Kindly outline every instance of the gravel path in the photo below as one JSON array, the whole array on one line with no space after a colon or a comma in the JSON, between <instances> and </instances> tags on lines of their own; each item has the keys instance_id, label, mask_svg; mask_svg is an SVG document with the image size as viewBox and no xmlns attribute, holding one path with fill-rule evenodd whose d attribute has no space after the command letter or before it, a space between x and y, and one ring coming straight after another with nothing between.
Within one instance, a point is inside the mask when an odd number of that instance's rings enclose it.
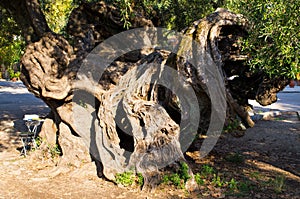
<instances>
[{"instance_id":1,"label":"gravel path","mask_svg":"<svg viewBox=\"0 0 300 199\"><path fill-rule=\"evenodd\" d=\"M12 82L0 81L0 191L0 198L118 198L185 198L186 192L182 190L177 191L167 190L158 190L152 193L145 193L135 189L128 189L119 187L96 176L95 166L91 163L84 165L81 169L67 173L55 175L55 164L44 160L34 161L29 157L25 158L21 157L18 149L21 145L19 135L20 132L26 130L23 119L24 114L37 114L44 116L49 112L49 108L39 99L30 94L21 82L13 83ZM222 135L214 149L211 156L215 158L214 163L217 167L218 161L220 161L220 169L236 169L237 175L247 175L244 173L258 172L262 175L269 175L274 177L283 175L286 179L285 190L282 194L273 196L267 191L260 193L253 193L252 197L265 198L300 198L300 121L296 111L300 111L300 106L296 100L300 101L300 93L293 93L292 98L285 98L289 93L280 93L279 102L271 107L262 107L255 105L256 111L270 114L265 119L257 122L254 128L248 129L242 137L235 137L229 134ZM245 164L236 166L228 165L221 159L232 152L242 154L245 158ZM285 103L287 99L293 101ZM188 196L194 198L199 196Z\"/></svg>"}]
</instances>

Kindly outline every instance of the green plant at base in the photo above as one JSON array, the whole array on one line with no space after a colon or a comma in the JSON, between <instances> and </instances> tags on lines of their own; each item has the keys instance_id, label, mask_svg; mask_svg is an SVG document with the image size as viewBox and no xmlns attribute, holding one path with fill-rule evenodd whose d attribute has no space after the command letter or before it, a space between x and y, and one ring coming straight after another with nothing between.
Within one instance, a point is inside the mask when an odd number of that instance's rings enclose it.
<instances>
[{"instance_id":1,"label":"green plant at base","mask_svg":"<svg viewBox=\"0 0 300 199\"><path fill-rule=\"evenodd\" d=\"M207 178L208 175L212 175L214 172L215 174L215 172L214 168L209 165L202 165L201 174L202 176L206 176Z\"/></svg>"},{"instance_id":2,"label":"green plant at base","mask_svg":"<svg viewBox=\"0 0 300 199\"><path fill-rule=\"evenodd\" d=\"M230 191L234 191L238 189L238 182L233 178L228 182L226 183L228 186L230 190Z\"/></svg>"},{"instance_id":3,"label":"green plant at base","mask_svg":"<svg viewBox=\"0 0 300 199\"><path fill-rule=\"evenodd\" d=\"M144 184L144 178L141 173L138 173L137 176L137 183L140 187L141 186Z\"/></svg>"},{"instance_id":4,"label":"green plant at base","mask_svg":"<svg viewBox=\"0 0 300 199\"><path fill-rule=\"evenodd\" d=\"M184 180L184 182L187 182L191 177L189 174L189 168L187 164L188 163L182 162L180 164L180 178Z\"/></svg>"},{"instance_id":5,"label":"green plant at base","mask_svg":"<svg viewBox=\"0 0 300 199\"><path fill-rule=\"evenodd\" d=\"M127 186L129 186L133 184L135 179L135 177L132 171L126 171L128 172L120 173L116 174L115 180L117 184L120 184L126 187Z\"/></svg>"},{"instance_id":6,"label":"green plant at base","mask_svg":"<svg viewBox=\"0 0 300 199\"><path fill-rule=\"evenodd\" d=\"M164 174L161 181L163 184L167 184L170 180L170 178L169 180L170 176L166 174L165 176Z\"/></svg>"},{"instance_id":7,"label":"green plant at base","mask_svg":"<svg viewBox=\"0 0 300 199\"><path fill-rule=\"evenodd\" d=\"M126 171L128 172L120 173L116 174L116 178L115 176L116 181L114 181L118 184L120 184L126 187L126 186L130 186L134 184L134 183L140 186L143 186L144 182L144 178L142 174L141 173L137 173L136 176L133 171Z\"/></svg>"},{"instance_id":8,"label":"green plant at base","mask_svg":"<svg viewBox=\"0 0 300 199\"><path fill-rule=\"evenodd\" d=\"M169 179L177 188L179 188L183 189L184 187L184 180L182 179L181 178L179 174L175 173L176 174L172 174Z\"/></svg>"},{"instance_id":9,"label":"green plant at base","mask_svg":"<svg viewBox=\"0 0 300 199\"><path fill-rule=\"evenodd\" d=\"M276 176L275 179L271 179L266 183L269 185L273 188L276 193L281 193L283 191L285 182L285 177L283 176Z\"/></svg>"},{"instance_id":10,"label":"green plant at base","mask_svg":"<svg viewBox=\"0 0 300 199\"><path fill-rule=\"evenodd\" d=\"M198 185L204 185L204 179L202 179L200 174L198 173L196 173L194 177L195 180Z\"/></svg>"},{"instance_id":11,"label":"green plant at base","mask_svg":"<svg viewBox=\"0 0 300 199\"><path fill-rule=\"evenodd\" d=\"M221 187L225 184L223 180L221 180L221 177L219 175L215 174L213 174L213 176L212 183L217 186L220 187Z\"/></svg>"},{"instance_id":12,"label":"green plant at base","mask_svg":"<svg viewBox=\"0 0 300 199\"><path fill-rule=\"evenodd\" d=\"M57 157L61 155L61 152L58 145L57 144L51 145L49 143L48 147L47 147L51 156L51 158L53 158Z\"/></svg>"},{"instance_id":13,"label":"green plant at base","mask_svg":"<svg viewBox=\"0 0 300 199\"><path fill-rule=\"evenodd\" d=\"M164 175L162 181L164 183L168 183L170 182L178 188L184 189L185 183L192 177L189 174L189 168L186 162L180 162L180 167L178 173L174 173L170 175Z\"/></svg>"}]
</instances>

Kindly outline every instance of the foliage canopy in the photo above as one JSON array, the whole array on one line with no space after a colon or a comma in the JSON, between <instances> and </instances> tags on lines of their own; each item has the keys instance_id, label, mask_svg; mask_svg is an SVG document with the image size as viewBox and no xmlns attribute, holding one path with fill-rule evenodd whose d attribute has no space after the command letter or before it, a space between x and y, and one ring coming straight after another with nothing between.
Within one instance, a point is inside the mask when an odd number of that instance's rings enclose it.
<instances>
[{"instance_id":1,"label":"foliage canopy","mask_svg":"<svg viewBox=\"0 0 300 199\"><path fill-rule=\"evenodd\" d=\"M4 64L5 66L10 67L14 64L18 63L23 52L23 51L25 44L21 36L21 31L18 27L14 20L10 17L6 10L2 9L0 9L0 27L1 25L0 34L0 64Z\"/></svg>"},{"instance_id":2,"label":"foliage canopy","mask_svg":"<svg viewBox=\"0 0 300 199\"><path fill-rule=\"evenodd\" d=\"M282 75L295 79L300 72L300 65L299 61L300 51L300 18L299 14L300 6L300 1L294 0L257 0L253 1L241 0L240 1L232 0L227 3L227 8L244 15L250 20L252 27L248 39L244 41L244 50L250 53L252 57L250 63L253 69L259 70L263 70L273 76Z\"/></svg>"},{"instance_id":3,"label":"foliage canopy","mask_svg":"<svg viewBox=\"0 0 300 199\"><path fill-rule=\"evenodd\" d=\"M298 15L300 8L300 1L294 0L254 0L252 1L244 0L148 0L106 0L106 2L111 3L120 8L122 19L125 27L130 28L130 23L128 19L135 14L134 10L142 12L150 19L157 22L160 26L175 30L181 30L188 26L194 21L199 19L214 11L218 7L223 7L244 15L248 18L251 24L250 36L243 42L244 51L251 56L249 63L253 70L262 70L273 76L282 75L291 78L295 78L300 72L299 60L300 50L300 46L299 42L300 36L300 16ZM13 20L2 10L1 18L0 45L0 50L1 62L9 65L18 61L25 43L17 36L21 34ZM65 34L64 29L71 11L82 2L94 2L98 0L40 0L41 6L50 28L56 33Z\"/></svg>"},{"instance_id":4,"label":"foliage canopy","mask_svg":"<svg viewBox=\"0 0 300 199\"><path fill-rule=\"evenodd\" d=\"M45 16L48 24L51 30L57 33L64 33L64 29L68 20L68 18L72 10L72 9L77 5L73 3L73 0L55 0L53 3L53 0L40 0L40 3Z\"/></svg>"}]
</instances>

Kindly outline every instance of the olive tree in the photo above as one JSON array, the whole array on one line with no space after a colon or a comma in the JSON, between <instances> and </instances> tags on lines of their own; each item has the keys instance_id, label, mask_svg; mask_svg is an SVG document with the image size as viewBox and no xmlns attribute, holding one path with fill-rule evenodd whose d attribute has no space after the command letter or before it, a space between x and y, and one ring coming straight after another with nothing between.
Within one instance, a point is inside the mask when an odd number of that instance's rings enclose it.
<instances>
[{"instance_id":1,"label":"olive tree","mask_svg":"<svg viewBox=\"0 0 300 199\"><path fill-rule=\"evenodd\" d=\"M222 130L224 120L238 117L248 127L252 127L254 123L245 108L248 104L248 99L255 99L265 106L276 101L276 93L284 88L288 81L283 77L272 78L263 71L252 71L248 63L248 55L242 52L243 38L248 38L250 27L248 21L244 16L233 13L225 9L218 9L205 17L194 22L180 33L157 27L163 24L175 26L181 19L177 16L175 22L171 16L163 23L160 17L155 17L155 12L164 11L156 16L166 13L162 6L169 7L169 11L176 11L179 1L175 5L164 4L155 11L143 6L152 2L122 0L111 3L82 1L71 9L65 29L66 34L57 34L49 25L51 17L47 19L47 8L43 14L39 0L0 0L0 6L8 10L21 30L26 44L26 49L21 59L22 71L21 79L31 93L40 98L50 107L51 111L43 126L41 134L48 144L57 145L61 148L61 160L58 166L65 166L69 164L78 165L84 160L89 161L90 156L96 163L100 174L111 180L115 180L115 174L131 169L143 174L146 184L154 185L159 174L166 167L185 160L184 153L189 147L194 148L198 146L201 134L208 134L200 149L201 156L208 153L214 145ZM188 18L192 15L184 14Z\"/></svg>"}]
</instances>

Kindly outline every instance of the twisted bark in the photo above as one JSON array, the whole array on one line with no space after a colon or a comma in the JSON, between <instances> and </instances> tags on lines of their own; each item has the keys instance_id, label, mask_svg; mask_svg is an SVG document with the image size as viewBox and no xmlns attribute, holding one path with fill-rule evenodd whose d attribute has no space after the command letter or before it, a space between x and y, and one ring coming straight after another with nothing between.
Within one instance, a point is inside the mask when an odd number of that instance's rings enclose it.
<instances>
[{"instance_id":1,"label":"twisted bark","mask_svg":"<svg viewBox=\"0 0 300 199\"><path fill-rule=\"evenodd\" d=\"M239 39L248 35L247 20L240 16L221 8L205 18L195 22L192 26L183 31L184 37L177 41L173 52L162 49L149 48L139 49L124 54L111 62L101 76L97 67L100 63L95 60L85 65L82 62L95 47L111 36L124 31L119 10L102 2L91 4L85 3L73 10L69 20L67 30L72 39L72 45L63 36L52 33L49 29L39 8L37 1L14 1L19 11L26 7L26 20L20 20L20 12L12 12L23 29L25 37L29 35L27 48L21 62L22 66L22 80L29 90L44 101L52 110L53 120L52 126L56 124L55 132L43 132L51 134L53 143L53 134L58 135L57 144L61 145L63 159L73 160L88 151L102 172L107 179L114 180L116 174L133 168L144 175L147 183L153 186L153 178L163 168L177 161L184 161L184 152L190 146L182 146L187 140L197 138L195 134L221 130L210 127L211 120L217 118L221 125L227 101L229 112L237 114L249 127L255 125L243 107L247 104L247 100L256 98L260 103L266 105L277 100L273 96L288 82L284 80L270 79L262 73L252 73L246 64L247 56L240 53ZM174 70L182 80L175 80L167 76L162 77L176 89L181 85L190 86L195 94L195 100L191 100L191 96L187 95L179 97L171 90L161 85L158 79ZM153 27L153 23L139 15L131 19L132 28L143 27ZM139 41L146 43L161 33L157 32L154 37L141 34L131 39L132 45ZM14 5L6 1L1 1L0 5L9 9ZM116 56L118 52L108 51L107 60ZM190 118L200 118L199 124L190 123ZM83 67L88 67L88 73L80 73ZM195 63L187 57L198 59ZM249 79L254 84L245 84ZM86 145L78 144L80 139ZM228 79L232 76L238 76L232 80ZM200 112L194 111L197 105ZM216 97L222 98L216 103ZM173 69L168 71L166 65ZM280 83L272 84L273 80ZM25 28L29 23L31 28ZM213 87L207 83L214 83Z\"/></svg>"}]
</instances>

